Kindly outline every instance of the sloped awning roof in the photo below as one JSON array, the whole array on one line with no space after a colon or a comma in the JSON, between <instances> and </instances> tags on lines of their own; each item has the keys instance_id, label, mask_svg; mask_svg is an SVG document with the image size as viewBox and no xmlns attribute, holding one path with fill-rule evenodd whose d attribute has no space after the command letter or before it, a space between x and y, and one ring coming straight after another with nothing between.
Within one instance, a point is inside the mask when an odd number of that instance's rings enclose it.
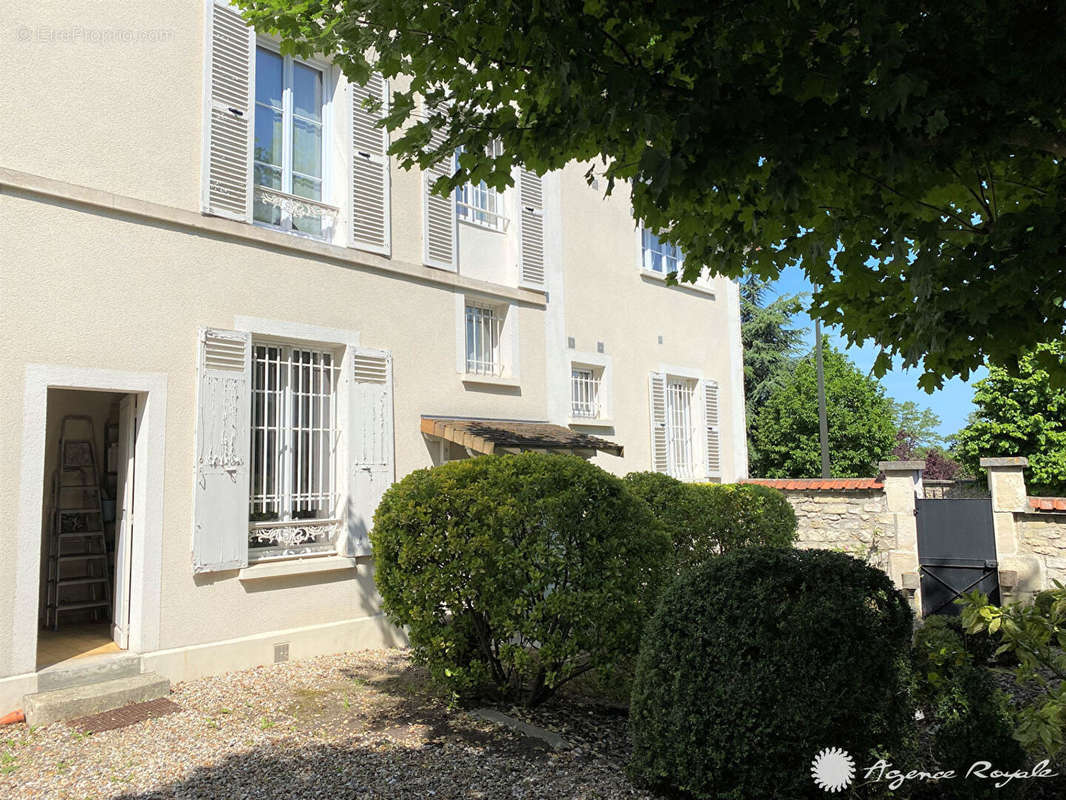
<instances>
[{"instance_id":1,"label":"sloped awning roof","mask_svg":"<svg viewBox=\"0 0 1066 800\"><path fill-rule=\"evenodd\" d=\"M479 454L488 454L526 450L576 451L590 451L597 450L619 456L623 455L622 445L597 437L574 431L566 427L545 422L516 420L480 419L423 415L421 419L421 430L423 434L439 438L467 448Z\"/></svg>"}]
</instances>

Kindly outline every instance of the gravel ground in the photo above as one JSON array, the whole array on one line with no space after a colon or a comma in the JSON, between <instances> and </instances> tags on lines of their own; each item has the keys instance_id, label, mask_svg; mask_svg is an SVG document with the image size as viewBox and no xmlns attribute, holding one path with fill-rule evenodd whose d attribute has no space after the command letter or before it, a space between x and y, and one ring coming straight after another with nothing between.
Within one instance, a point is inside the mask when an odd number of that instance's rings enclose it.
<instances>
[{"instance_id":1,"label":"gravel ground","mask_svg":"<svg viewBox=\"0 0 1066 800\"><path fill-rule=\"evenodd\" d=\"M543 743L497 727L449 707L402 650L351 653L246 670L176 685L170 697L183 711L119 729L86 736L62 723L35 729L20 725L0 729L0 799L118 798L144 800L159 798L368 798L410 799L486 798L583 798L653 798L630 784L622 771L626 756L625 718L620 712L573 696L531 711L501 709L559 733L574 747L555 754Z\"/></svg>"}]
</instances>

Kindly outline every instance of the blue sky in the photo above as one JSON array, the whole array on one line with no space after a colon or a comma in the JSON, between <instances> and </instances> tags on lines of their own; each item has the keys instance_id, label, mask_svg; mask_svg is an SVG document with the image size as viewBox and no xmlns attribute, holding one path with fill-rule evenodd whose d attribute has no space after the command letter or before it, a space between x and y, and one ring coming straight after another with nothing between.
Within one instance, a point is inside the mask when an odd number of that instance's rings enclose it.
<instances>
[{"instance_id":1,"label":"blue sky","mask_svg":"<svg viewBox=\"0 0 1066 800\"><path fill-rule=\"evenodd\" d=\"M971 375L969 382L957 378L944 381L944 388L929 395L916 384L921 371L916 369L906 370L898 367L887 374L881 380L889 396L900 402L911 400L920 406L929 408L941 418L942 423L939 430L942 436L949 436L959 430L974 407L972 403L972 384L987 374L984 368ZM847 347L844 339L836 329L827 327L826 332L834 346L842 349L862 371L869 372L877 355L877 348L869 343L860 347ZM811 285L800 268L794 267L786 269L767 295L768 302L783 294L794 294L812 291ZM807 347L814 347L813 322L807 314L802 312L794 318L795 326L807 328Z\"/></svg>"}]
</instances>

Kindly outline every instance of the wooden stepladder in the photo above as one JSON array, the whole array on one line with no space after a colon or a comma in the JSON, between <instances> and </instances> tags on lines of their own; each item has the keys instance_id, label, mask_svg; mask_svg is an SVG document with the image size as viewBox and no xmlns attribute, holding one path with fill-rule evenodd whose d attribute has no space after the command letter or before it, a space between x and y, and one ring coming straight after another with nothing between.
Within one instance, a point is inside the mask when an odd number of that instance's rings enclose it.
<instances>
[{"instance_id":1,"label":"wooden stepladder","mask_svg":"<svg viewBox=\"0 0 1066 800\"><path fill-rule=\"evenodd\" d=\"M109 557L104 529L103 512L95 447L95 433L92 418L84 415L67 415L61 420L58 467L53 477L52 510L47 579L46 625L58 631L60 613L81 610L90 610L95 621L111 617L111 597Z\"/></svg>"}]
</instances>

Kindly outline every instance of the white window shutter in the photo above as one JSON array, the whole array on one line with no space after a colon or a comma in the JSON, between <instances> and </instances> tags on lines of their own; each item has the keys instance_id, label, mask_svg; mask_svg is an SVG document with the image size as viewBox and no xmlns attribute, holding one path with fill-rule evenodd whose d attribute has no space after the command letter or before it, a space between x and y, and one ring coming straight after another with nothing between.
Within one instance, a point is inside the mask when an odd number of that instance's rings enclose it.
<instances>
[{"instance_id":1,"label":"white window shutter","mask_svg":"<svg viewBox=\"0 0 1066 800\"><path fill-rule=\"evenodd\" d=\"M705 472L707 478L718 478L721 474L721 451L719 417L719 388L716 382L706 379L703 383L704 416L705 428Z\"/></svg>"},{"instance_id":2,"label":"white window shutter","mask_svg":"<svg viewBox=\"0 0 1066 800\"><path fill-rule=\"evenodd\" d=\"M650 421L651 425L651 464L653 472L668 473L669 469L669 455L668 450L669 444L666 427L667 423L666 394L666 374L653 372L649 377Z\"/></svg>"},{"instance_id":3,"label":"white window shutter","mask_svg":"<svg viewBox=\"0 0 1066 800\"><path fill-rule=\"evenodd\" d=\"M457 230L455 200L453 194L443 197L431 192L431 187L438 178L452 176L453 158L449 155L423 171L424 219L423 231L424 245L424 263L429 266L452 271L457 270ZM443 133L435 132L431 138L431 146L436 147L445 138Z\"/></svg>"},{"instance_id":4,"label":"white window shutter","mask_svg":"<svg viewBox=\"0 0 1066 800\"><path fill-rule=\"evenodd\" d=\"M196 432L196 465L194 507L193 572L206 572L235 569L247 566L251 389L251 342L249 333L214 329L204 329L200 331Z\"/></svg>"},{"instance_id":5,"label":"white window shutter","mask_svg":"<svg viewBox=\"0 0 1066 800\"><path fill-rule=\"evenodd\" d=\"M377 125L387 110L388 95L387 82L381 74L373 73L366 85L351 84L352 120L352 171L350 243L352 247L389 255L391 250L390 211L390 167L387 152L389 140L388 132ZM368 97L385 103L380 110L370 111L362 104Z\"/></svg>"},{"instance_id":6,"label":"white window shutter","mask_svg":"<svg viewBox=\"0 0 1066 800\"><path fill-rule=\"evenodd\" d=\"M519 276L521 284L543 289L545 279L544 256L544 207L541 177L529 170L523 168L520 173L520 263Z\"/></svg>"},{"instance_id":7,"label":"white window shutter","mask_svg":"<svg viewBox=\"0 0 1066 800\"><path fill-rule=\"evenodd\" d=\"M202 209L205 213L250 222L252 213L252 161L255 34L253 29L247 26L237 10L224 0L207 0L207 13L205 55L204 127Z\"/></svg>"},{"instance_id":8,"label":"white window shutter","mask_svg":"<svg viewBox=\"0 0 1066 800\"><path fill-rule=\"evenodd\" d=\"M348 447L350 465L346 552L350 555L366 555L370 553L369 533L376 509L383 494L395 480L392 363L389 351L352 347Z\"/></svg>"}]
</instances>

